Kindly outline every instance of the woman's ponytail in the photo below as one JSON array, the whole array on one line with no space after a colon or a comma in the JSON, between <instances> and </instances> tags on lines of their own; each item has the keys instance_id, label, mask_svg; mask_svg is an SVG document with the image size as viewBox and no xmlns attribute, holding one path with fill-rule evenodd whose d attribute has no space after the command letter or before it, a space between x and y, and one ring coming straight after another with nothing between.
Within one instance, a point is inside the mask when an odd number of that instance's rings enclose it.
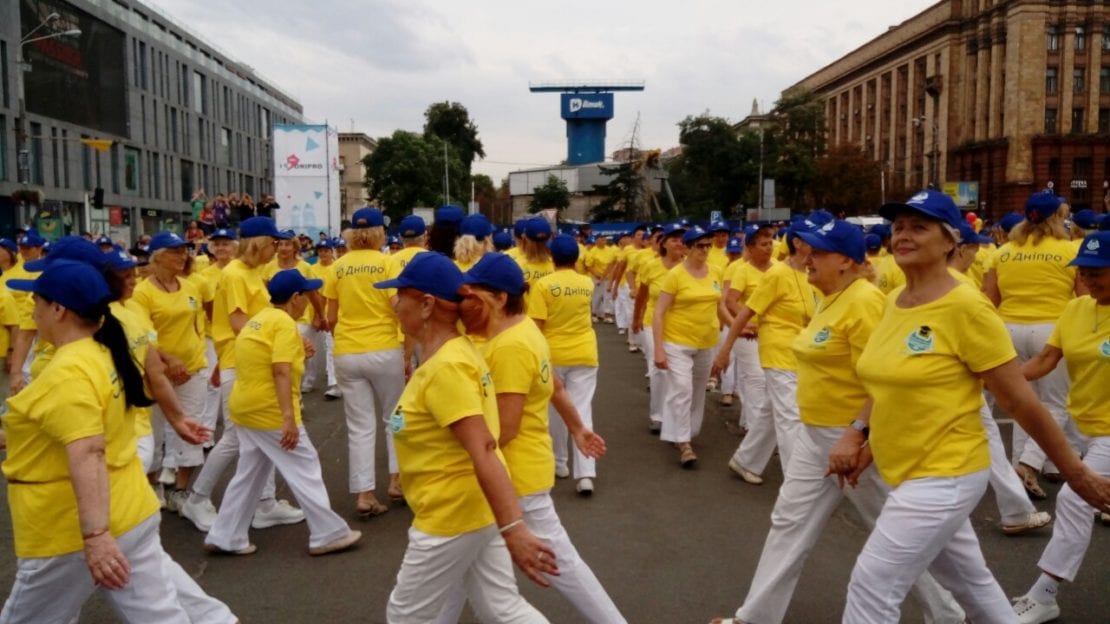
<instances>
[{"instance_id":1,"label":"woman's ponytail","mask_svg":"<svg viewBox=\"0 0 1110 624\"><path fill-rule=\"evenodd\" d=\"M127 407L149 407L155 402L146 395L143 376L133 358L128 339L120 322L105 305L103 312L101 325L94 334L94 339L109 350L115 367L123 386Z\"/></svg>"}]
</instances>

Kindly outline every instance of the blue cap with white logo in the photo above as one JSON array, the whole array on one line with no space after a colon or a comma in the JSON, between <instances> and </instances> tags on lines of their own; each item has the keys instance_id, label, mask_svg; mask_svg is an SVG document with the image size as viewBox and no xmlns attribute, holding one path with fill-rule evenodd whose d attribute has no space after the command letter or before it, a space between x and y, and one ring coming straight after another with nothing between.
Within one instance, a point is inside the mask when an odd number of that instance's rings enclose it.
<instances>
[{"instance_id":1,"label":"blue cap with white logo","mask_svg":"<svg viewBox=\"0 0 1110 624\"><path fill-rule=\"evenodd\" d=\"M397 278L376 283L374 287L379 289L396 288L411 288L438 298L457 303L462 299L457 290L463 285L463 274L449 258L438 252L424 252L414 256Z\"/></svg>"},{"instance_id":2,"label":"blue cap with white logo","mask_svg":"<svg viewBox=\"0 0 1110 624\"><path fill-rule=\"evenodd\" d=\"M1083 209L1073 213L1072 220L1075 225L1083 229L1090 230L1098 229L1103 216L1096 213L1090 209Z\"/></svg>"},{"instance_id":3,"label":"blue cap with white logo","mask_svg":"<svg viewBox=\"0 0 1110 624\"><path fill-rule=\"evenodd\" d=\"M317 290L322 287L323 281L319 279L307 279L296 269L288 269L277 272L266 286L272 303L281 304L287 302L294 294Z\"/></svg>"},{"instance_id":4,"label":"blue cap with white logo","mask_svg":"<svg viewBox=\"0 0 1110 624\"><path fill-rule=\"evenodd\" d=\"M161 231L152 237L148 248L151 253L164 249L172 249L184 247L189 244L177 234L171 231Z\"/></svg>"},{"instance_id":5,"label":"blue cap with white logo","mask_svg":"<svg viewBox=\"0 0 1110 624\"><path fill-rule=\"evenodd\" d=\"M114 244L110 237L106 236L100 236L95 240L95 244L99 246L110 246Z\"/></svg>"},{"instance_id":6,"label":"blue cap with white logo","mask_svg":"<svg viewBox=\"0 0 1110 624\"><path fill-rule=\"evenodd\" d=\"M707 228L710 233L723 232L729 232L730 229L727 223L723 221L714 221L710 223L709 228Z\"/></svg>"},{"instance_id":7,"label":"blue cap with white logo","mask_svg":"<svg viewBox=\"0 0 1110 624\"><path fill-rule=\"evenodd\" d=\"M6 285L13 290L31 292L80 314L88 314L105 305L111 294L105 279L99 270L88 264L71 260L56 260L46 267L36 279L10 279ZM105 255L97 249L97 254Z\"/></svg>"},{"instance_id":8,"label":"blue cap with white logo","mask_svg":"<svg viewBox=\"0 0 1110 624\"><path fill-rule=\"evenodd\" d=\"M663 226L662 233L663 238L675 236L683 236L687 229L679 223L671 223Z\"/></svg>"},{"instance_id":9,"label":"blue cap with white logo","mask_svg":"<svg viewBox=\"0 0 1110 624\"><path fill-rule=\"evenodd\" d=\"M880 215L889 221L893 221L901 213L907 211L917 212L933 219L938 220L953 228L958 228L960 223L966 222L951 197L941 192L930 189L920 191L904 202L891 202L883 205L879 210Z\"/></svg>"},{"instance_id":10,"label":"blue cap with white logo","mask_svg":"<svg viewBox=\"0 0 1110 624\"><path fill-rule=\"evenodd\" d=\"M95 244L79 236L65 236L56 241L51 253L37 260L26 262L25 269L29 272L36 272L43 271L52 264L62 260L79 262L90 265L98 270L102 270L108 266L109 262L107 255Z\"/></svg>"},{"instance_id":11,"label":"blue cap with white logo","mask_svg":"<svg viewBox=\"0 0 1110 624\"><path fill-rule=\"evenodd\" d=\"M1077 257L1069 263L1069 266L1097 268L1110 267L1110 231L1099 231L1087 235L1081 243Z\"/></svg>"},{"instance_id":12,"label":"blue cap with white logo","mask_svg":"<svg viewBox=\"0 0 1110 624\"><path fill-rule=\"evenodd\" d=\"M209 237L210 240L222 239L233 240L237 240L237 237L234 231L226 228L222 228L214 231Z\"/></svg>"},{"instance_id":13,"label":"blue cap with white logo","mask_svg":"<svg viewBox=\"0 0 1110 624\"><path fill-rule=\"evenodd\" d=\"M866 248L863 231L860 227L842 220L833 220L812 230L796 231L795 235L815 249L828 252L838 253L847 257L858 263L864 263L866 256Z\"/></svg>"},{"instance_id":14,"label":"blue cap with white logo","mask_svg":"<svg viewBox=\"0 0 1110 624\"><path fill-rule=\"evenodd\" d=\"M473 267L463 275L463 283L482 286L513 295L521 295L524 291L526 284L521 268L513 259L506 255L496 252L486 253Z\"/></svg>"},{"instance_id":15,"label":"blue cap with white logo","mask_svg":"<svg viewBox=\"0 0 1110 624\"><path fill-rule=\"evenodd\" d=\"M242 238L249 238L266 236L274 238L282 238L281 234L277 229L273 219L269 217L259 216L251 217L241 222L239 229L239 233Z\"/></svg>"},{"instance_id":16,"label":"blue cap with white logo","mask_svg":"<svg viewBox=\"0 0 1110 624\"><path fill-rule=\"evenodd\" d=\"M712 236L712 232L705 230L698 226L693 226L684 233L683 240L684 244L688 246L701 239Z\"/></svg>"},{"instance_id":17,"label":"blue cap with white logo","mask_svg":"<svg viewBox=\"0 0 1110 624\"><path fill-rule=\"evenodd\" d=\"M730 238L727 243L725 251L729 254L738 254L743 252L743 244L741 240L737 238Z\"/></svg>"},{"instance_id":18,"label":"blue cap with white logo","mask_svg":"<svg viewBox=\"0 0 1110 624\"><path fill-rule=\"evenodd\" d=\"M27 229L27 232L16 241L19 247L42 247L46 244L46 240L38 234L37 230L33 229Z\"/></svg>"}]
</instances>

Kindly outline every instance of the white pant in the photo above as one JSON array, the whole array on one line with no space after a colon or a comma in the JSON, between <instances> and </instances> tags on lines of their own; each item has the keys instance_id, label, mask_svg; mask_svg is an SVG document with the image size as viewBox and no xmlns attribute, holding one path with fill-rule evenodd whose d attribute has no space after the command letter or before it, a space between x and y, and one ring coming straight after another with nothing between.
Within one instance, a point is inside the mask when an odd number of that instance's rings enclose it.
<instances>
[{"instance_id":1,"label":"white pant","mask_svg":"<svg viewBox=\"0 0 1110 624\"><path fill-rule=\"evenodd\" d=\"M235 551L249 546L248 531L268 476L278 469L304 512L309 531L309 547L316 547L325 545L347 536L350 530L346 522L331 509L329 498L323 481L318 454L302 425L297 446L290 451L281 447L282 430L261 430L238 426L239 448L239 459L236 472L226 490L216 518L204 542L227 551Z\"/></svg>"},{"instance_id":2,"label":"white pant","mask_svg":"<svg viewBox=\"0 0 1110 624\"><path fill-rule=\"evenodd\" d=\"M980 411L980 416L987 434L991 462L989 483L994 492L997 505L1003 525L1018 524L1022 522L1032 513L1037 511L1028 496L1020 479L1007 458L998 426L985 402Z\"/></svg>"},{"instance_id":3,"label":"white pant","mask_svg":"<svg viewBox=\"0 0 1110 624\"><path fill-rule=\"evenodd\" d=\"M335 359L338 385L344 396L344 407L348 432L349 468L349 492L354 493L368 492L376 489L376 436L379 413L385 420L396 405L404 388L404 357L402 348L363 353L338 355ZM398 472L396 456L390 427L384 427L390 474Z\"/></svg>"},{"instance_id":4,"label":"white pant","mask_svg":"<svg viewBox=\"0 0 1110 624\"><path fill-rule=\"evenodd\" d=\"M194 495L204 498L210 498L216 484L230 464L238 459L240 446L237 426L231 422L228 401L235 381L235 369L220 369L220 386L222 410L225 416L225 427L217 444L212 448L202 468L190 488ZM271 466L266 483L262 491L261 500L275 499L274 471Z\"/></svg>"},{"instance_id":5,"label":"white pant","mask_svg":"<svg viewBox=\"0 0 1110 624\"><path fill-rule=\"evenodd\" d=\"M144 473L148 474L153 471L154 454L154 438L153 434L148 434L137 438L137 451L142 467Z\"/></svg>"},{"instance_id":6,"label":"white pant","mask_svg":"<svg viewBox=\"0 0 1110 624\"><path fill-rule=\"evenodd\" d=\"M593 430L592 403L596 387L598 368L585 366L569 367L556 366L553 373L561 380L585 427ZM549 429L553 444L556 466L566 467L569 459L568 446L569 431L554 406L549 406ZM583 454L572 442L574 456L574 479L591 478L596 477L596 460Z\"/></svg>"},{"instance_id":7,"label":"white pant","mask_svg":"<svg viewBox=\"0 0 1110 624\"><path fill-rule=\"evenodd\" d=\"M788 466L792 453L794 441L801 427L800 415L797 403L797 389L798 379L796 371L770 368L765 369L766 388L774 419L775 431L781 466Z\"/></svg>"},{"instance_id":8,"label":"white pant","mask_svg":"<svg viewBox=\"0 0 1110 624\"><path fill-rule=\"evenodd\" d=\"M221 414L221 395L220 388L210 383L212 372L218 364L218 357L216 353L214 343L211 338L206 338L206 353L207 365L203 372L206 383L206 390L204 408L199 421L213 432L213 437L208 441L204 443L204 448L212 448L215 444L214 434Z\"/></svg>"},{"instance_id":9,"label":"white pant","mask_svg":"<svg viewBox=\"0 0 1110 624\"><path fill-rule=\"evenodd\" d=\"M185 442L165 419L160 406L155 405L153 409L159 414L155 421L160 421L164 429L165 455L162 463L164 467L172 468L201 466L205 461L203 445L195 445ZM175 394L186 417L197 419L203 419L207 394L208 379L203 369L191 376L185 383L174 387Z\"/></svg>"},{"instance_id":10,"label":"white pant","mask_svg":"<svg viewBox=\"0 0 1110 624\"><path fill-rule=\"evenodd\" d=\"M467 596L482 622L525 624L547 623L546 618L520 596L507 547L494 524L482 529L450 537L434 536L410 527L408 534L409 540L395 584L388 601L385 617L390 624L425 624L438 620L449 596L462 585Z\"/></svg>"},{"instance_id":11,"label":"white pant","mask_svg":"<svg viewBox=\"0 0 1110 624\"><path fill-rule=\"evenodd\" d=\"M771 526L747 596L735 615L740 621L777 624L782 622L807 558L841 499L847 496L866 526L873 528L889 489L872 465L861 474L858 487L840 489L836 476L826 476L829 454L846 429L803 425L798 433L791 462L784 470L785 477L771 515ZM964 613L953 600L926 572L914 584L912 592L923 608L927 622L942 624L957 624L963 621Z\"/></svg>"},{"instance_id":12,"label":"white pant","mask_svg":"<svg viewBox=\"0 0 1110 624\"><path fill-rule=\"evenodd\" d=\"M639 334L641 342L641 349L647 361L650 396L649 405L649 419L652 424L661 425L663 418L663 407L666 390L667 375L665 370L659 369L654 365L654 338L650 327L644 327Z\"/></svg>"},{"instance_id":13,"label":"white pant","mask_svg":"<svg viewBox=\"0 0 1110 624\"><path fill-rule=\"evenodd\" d=\"M967 614L967 619L978 624L1013 623L1014 613L1008 599L987 567L969 517L985 491L989 478L987 469L958 477L916 479L903 482L891 491L873 530L857 560L851 576L843 619L844 623L898 623L900 615L900 606L912 582L928 569L939 582L954 595Z\"/></svg>"},{"instance_id":14,"label":"white pant","mask_svg":"<svg viewBox=\"0 0 1110 624\"><path fill-rule=\"evenodd\" d=\"M599 317L603 317L607 315L612 315L614 311L614 304L613 299L609 291L610 281L594 278L594 289L591 308L594 316Z\"/></svg>"},{"instance_id":15,"label":"white pant","mask_svg":"<svg viewBox=\"0 0 1110 624\"><path fill-rule=\"evenodd\" d=\"M735 365L735 370L738 393L741 403L741 411L740 422L742 427L748 427L754 418L766 417L770 421L772 415L766 388L766 377L760 365L758 339L739 338L734 344L731 356L734 360L730 366Z\"/></svg>"},{"instance_id":16,"label":"white pant","mask_svg":"<svg viewBox=\"0 0 1110 624\"><path fill-rule=\"evenodd\" d=\"M1089 546L1095 509L1075 493L1069 486L1065 485L1058 494L1056 504L1056 517L1051 539L1038 563L1038 567L1046 572L1070 582L1074 580ZM1084 461L1095 472L1105 477L1110 475L1110 437L1098 437L1090 439Z\"/></svg>"},{"instance_id":17,"label":"white pant","mask_svg":"<svg viewBox=\"0 0 1110 624\"><path fill-rule=\"evenodd\" d=\"M317 330L307 324L298 324L299 333L308 340L315 350L315 356L306 359L304 373L301 384L302 389L308 390L314 389L320 376L321 368L325 368L326 380L326 387L331 387L337 385L332 352L332 341L330 333Z\"/></svg>"},{"instance_id":18,"label":"white pant","mask_svg":"<svg viewBox=\"0 0 1110 624\"><path fill-rule=\"evenodd\" d=\"M1038 397L1052 415L1057 424L1063 429L1073 449L1078 449L1081 439L1067 411L1067 397L1070 385L1065 363L1062 359L1053 371L1038 380L1031 382ZM1035 356L1041 352L1054 329L1055 323L1035 324L1006 323L1019 359L1023 362ZM1013 461L1015 466L1020 462L1040 471L1055 472L1055 467L1048 461L1045 453L1015 421L1013 429Z\"/></svg>"},{"instance_id":19,"label":"white pant","mask_svg":"<svg viewBox=\"0 0 1110 624\"><path fill-rule=\"evenodd\" d=\"M774 452L776 445L776 420L767 391L767 371L759 367L758 352L758 342L741 339L735 343L733 353L737 354L737 364L742 371L740 396L745 417L747 432L734 453L733 459L744 468L756 474L762 474Z\"/></svg>"},{"instance_id":20,"label":"white pant","mask_svg":"<svg viewBox=\"0 0 1110 624\"><path fill-rule=\"evenodd\" d=\"M699 434L704 416L705 390L712 363L712 349L698 349L671 343L664 343L664 351L666 355L668 368L664 372L666 379L666 391L662 411L663 420L660 438L665 441L680 443L688 443Z\"/></svg>"},{"instance_id":21,"label":"white pant","mask_svg":"<svg viewBox=\"0 0 1110 624\"><path fill-rule=\"evenodd\" d=\"M742 340L738 340L729 354L728 365L727 369L720 375L720 391L722 395L738 395L740 374L736 359L737 357L736 348ZM720 350L729 331L728 326L721 330L718 344L715 350L715 357ZM740 427L744 428L743 410L739 420Z\"/></svg>"},{"instance_id":22,"label":"white pant","mask_svg":"<svg viewBox=\"0 0 1110 624\"><path fill-rule=\"evenodd\" d=\"M614 311L615 323L618 328L627 329L630 327L633 308L633 303L630 297L630 291L626 281L622 279L622 283L618 287L617 296L614 302Z\"/></svg>"},{"instance_id":23,"label":"white pant","mask_svg":"<svg viewBox=\"0 0 1110 624\"><path fill-rule=\"evenodd\" d=\"M18 559L15 581L0 616L1 624L63 624L75 621L82 606L94 591L98 591L124 621L178 624L226 624L238 621L225 604L207 595L185 571L163 550L158 533L161 514L156 513L116 539L117 544L131 566L130 580L125 587L113 591L96 587L86 565L83 551L56 557Z\"/></svg>"}]
</instances>

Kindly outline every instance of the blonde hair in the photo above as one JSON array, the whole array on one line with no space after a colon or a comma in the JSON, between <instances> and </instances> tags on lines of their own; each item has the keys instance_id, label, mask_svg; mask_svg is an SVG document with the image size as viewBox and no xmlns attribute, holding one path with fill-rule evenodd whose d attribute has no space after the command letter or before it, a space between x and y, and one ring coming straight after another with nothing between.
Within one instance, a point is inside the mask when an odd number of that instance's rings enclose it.
<instances>
[{"instance_id":1,"label":"blonde hair","mask_svg":"<svg viewBox=\"0 0 1110 624\"><path fill-rule=\"evenodd\" d=\"M352 228L344 231L343 236L352 250L359 250L368 249L381 250L385 243L386 239L384 227L379 226L364 228Z\"/></svg>"},{"instance_id":2,"label":"blonde hair","mask_svg":"<svg viewBox=\"0 0 1110 624\"><path fill-rule=\"evenodd\" d=\"M269 236L258 236L254 237L243 238L237 251L237 258L252 268L257 267L263 263L262 254L267 248L272 249L274 239Z\"/></svg>"},{"instance_id":3,"label":"blonde hair","mask_svg":"<svg viewBox=\"0 0 1110 624\"><path fill-rule=\"evenodd\" d=\"M524 242L523 252L528 262L533 263L541 263L551 260L551 255L550 250L544 241L536 241L526 238Z\"/></svg>"},{"instance_id":4,"label":"blonde hair","mask_svg":"<svg viewBox=\"0 0 1110 624\"><path fill-rule=\"evenodd\" d=\"M1053 238L1061 240L1070 240L1070 235L1065 225L1066 220L1070 213L1070 207L1066 204L1062 204L1056 213L1039 223L1033 223L1026 219L1017 224L1009 233L1008 240L1020 246L1025 245L1032 237L1032 245L1038 245L1044 238Z\"/></svg>"},{"instance_id":5,"label":"blonde hair","mask_svg":"<svg viewBox=\"0 0 1110 624\"><path fill-rule=\"evenodd\" d=\"M149 260L149 264L153 267L156 264L160 265L160 258L163 257L168 250L168 248L161 248L151 253ZM191 256L187 256L185 270L180 274L182 277L187 276L190 272Z\"/></svg>"},{"instance_id":6,"label":"blonde hair","mask_svg":"<svg viewBox=\"0 0 1110 624\"><path fill-rule=\"evenodd\" d=\"M454 243L453 251L455 260L463 264L470 264L477 261L486 253L492 250L489 237L481 241L472 235L467 234L459 236Z\"/></svg>"}]
</instances>

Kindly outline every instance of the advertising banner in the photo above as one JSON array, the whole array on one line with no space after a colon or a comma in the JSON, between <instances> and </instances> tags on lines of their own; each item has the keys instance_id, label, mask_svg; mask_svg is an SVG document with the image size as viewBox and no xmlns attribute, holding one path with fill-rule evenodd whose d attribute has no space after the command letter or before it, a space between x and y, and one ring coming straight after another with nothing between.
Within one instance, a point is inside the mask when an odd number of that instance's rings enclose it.
<instances>
[{"instance_id":1,"label":"advertising banner","mask_svg":"<svg viewBox=\"0 0 1110 624\"><path fill-rule=\"evenodd\" d=\"M612 93L563 93L561 97L561 115L563 119L599 119L608 120L614 116L613 104L614 98Z\"/></svg>"},{"instance_id":2,"label":"advertising banner","mask_svg":"<svg viewBox=\"0 0 1110 624\"><path fill-rule=\"evenodd\" d=\"M338 236L341 228L339 192L338 145L338 134L335 129L324 125L273 125L274 172L274 197L281 207L275 214L278 229L291 229L300 234L306 234L315 241L321 231L330 237Z\"/></svg>"},{"instance_id":3,"label":"advertising banner","mask_svg":"<svg viewBox=\"0 0 1110 624\"><path fill-rule=\"evenodd\" d=\"M965 210L976 210L978 206L979 187L978 182L947 182L943 184L942 192L952 198L958 207Z\"/></svg>"}]
</instances>

